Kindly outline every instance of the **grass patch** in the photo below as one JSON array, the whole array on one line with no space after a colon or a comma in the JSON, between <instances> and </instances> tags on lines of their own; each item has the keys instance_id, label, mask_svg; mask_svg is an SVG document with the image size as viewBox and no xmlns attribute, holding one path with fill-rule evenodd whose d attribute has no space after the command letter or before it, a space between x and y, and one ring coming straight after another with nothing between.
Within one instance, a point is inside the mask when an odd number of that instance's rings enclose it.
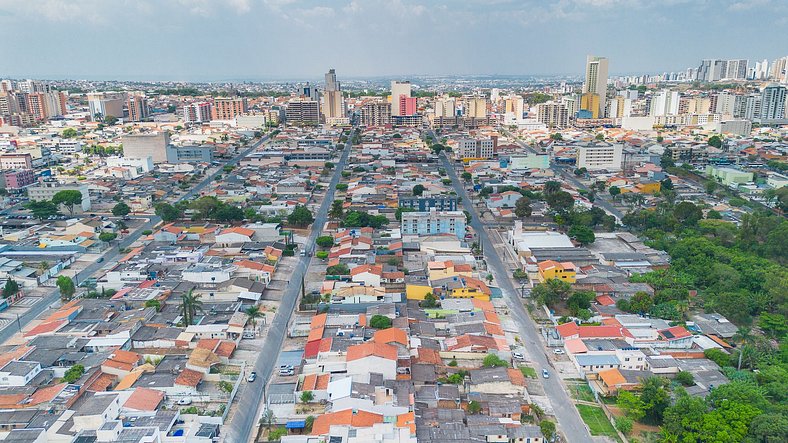
<instances>
[{"instance_id":1,"label":"grass patch","mask_svg":"<svg viewBox=\"0 0 788 443\"><path fill-rule=\"evenodd\" d=\"M527 366L519 366L519 368L524 377L536 379L537 378L537 374L535 369Z\"/></svg>"},{"instance_id":2,"label":"grass patch","mask_svg":"<svg viewBox=\"0 0 788 443\"><path fill-rule=\"evenodd\" d=\"M592 435L597 436L607 436L618 440L619 438L614 428L600 407L585 405L576 405L577 408L582 418L589 428Z\"/></svg>"},{"instance_id":3,"label":"grass patch","mask_svg":"<svg viewBox=\"0 0 788 443\"><path fill-rule=\"evenodd\" d=\"M585 401L594 402L595 400L593 393L589 386L586 384L578 384L569 385L572 397L578 400Z\"/></svg>"}]
</instances>

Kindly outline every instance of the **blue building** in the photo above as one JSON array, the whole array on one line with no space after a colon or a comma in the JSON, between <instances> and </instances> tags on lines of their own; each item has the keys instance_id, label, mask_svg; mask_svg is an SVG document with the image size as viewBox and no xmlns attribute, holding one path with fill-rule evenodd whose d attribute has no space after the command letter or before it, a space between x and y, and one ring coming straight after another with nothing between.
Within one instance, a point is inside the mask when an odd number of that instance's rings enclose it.
<instances>
[{"instance_id":1,"label":"blue building","mask_svg":"<svg viewBox=\"0 0 788 443\"><path fill-rule=\"evenodd\" d=\"M441 234L451 234L461 239L465 237L466 217L462 211L438 211L432 208L428 211L416 212L406 212L402 214L401 230L403 235L417 235L421 236Z\"/></svg>"},{"instance_id":2,"label":"blue building","mask_svg":"<svg viewBox=\"0 0 788 443\"><path fill-rule=\"evenodd\" d=\"M398 203L399 207L412 209L415 211L425 212L433 208L439 211L457 211L457 197L448 195L437 195L435 196L399 196Z\"/></svg>"}]
</instances>

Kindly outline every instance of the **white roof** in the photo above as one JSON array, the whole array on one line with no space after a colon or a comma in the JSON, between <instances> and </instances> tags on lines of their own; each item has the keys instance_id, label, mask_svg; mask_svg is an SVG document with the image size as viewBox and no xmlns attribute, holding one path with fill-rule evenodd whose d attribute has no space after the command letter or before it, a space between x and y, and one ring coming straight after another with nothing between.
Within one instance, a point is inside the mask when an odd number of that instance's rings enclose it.
<instances>
[{"instance_id":1,"label":"white roof","mask_svg":"<svg viewBox=\"0 0 788 443\"><path fill-rule=\"evenodd\" d=\"M546 231L544 232L524 232L518 235L517 238L518 243L525 246L530 249L539 248L556 248L561 247L570 248L574 246L568 236L564 234L552 231Z\"/></svg>"}]
</instances>

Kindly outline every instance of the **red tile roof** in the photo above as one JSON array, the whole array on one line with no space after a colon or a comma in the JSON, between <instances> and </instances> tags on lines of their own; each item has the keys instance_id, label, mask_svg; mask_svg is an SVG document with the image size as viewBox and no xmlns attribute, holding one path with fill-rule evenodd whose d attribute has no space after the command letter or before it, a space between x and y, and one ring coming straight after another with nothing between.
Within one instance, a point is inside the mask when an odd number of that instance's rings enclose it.
<instances>
[{"instance_id":1,"label":"red tile roof","mask_svg":"<svg viewBox=\"0 0 788 443\"><path fill-rule=\"evenodd\" d=\"M164 398L164 392L158 390L141 387L137 387L122 407L139 411L155 411Z\"/></svg>"},{"instance_id":2,"label":"red tile roof","mask_svg":"<svg viewBox=\"0 0 788 443\"><path fill-rule=\"evenodd\" d=\"M362 410L348 409L346 410L320 415L316 418L313 424L311 435L323 435L328 433L331 425L345 425L357 428L361 428L370 427L377 423L383 423L384 417L383 415L373 413Z\"/></svg>"},{"instance_id":3,"label":"red tile roof","mask_svg":"<svg viewBox=\"0 0 788 443\"><path fill-rule=\"evenodd\" d=\"M383 343L371 342L347 347L347 354L346 359L348 362L372 356L376 356L382 358L390 360L397 360L397 347Z\"/></svg>"},{"instance_id":4,"label":"red tile roof","mask_svg":"<svg viewBox=\"0 0 788 443\"><path fill-rule=\"evenodd\" d=\"M194 370L188 369L184 369L178 376L175 381L175 384L184 386L197 387L200 382L201 382L203 377L203 373Z\"/></svg>"}]
</instances>

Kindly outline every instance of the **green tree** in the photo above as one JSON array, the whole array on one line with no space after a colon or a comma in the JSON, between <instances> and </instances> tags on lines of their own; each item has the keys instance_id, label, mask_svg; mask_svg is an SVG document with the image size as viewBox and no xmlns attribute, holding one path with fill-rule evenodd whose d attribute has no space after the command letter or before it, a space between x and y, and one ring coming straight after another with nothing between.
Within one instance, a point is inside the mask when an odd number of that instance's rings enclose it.
<instances>
[{"instance_id":1,"label":"green tree","mask_svg":"<svg viewBox=\"0 0 788 443\"><path fill-rule=\"evenodd\" d=\"M329 248L333 246L334 244L334 240L332 236L319 236L316 240L316 244L321 247L324 248Z\"/></svg>"},{"instance_id":2,"label":"green tree","mask_svg":"<svg viewBox=\"0 0 788 443\"><path fill-rule=\"evenodd\" d=\"M707 194L712 195L714 194L718 186L716 182L710 180L706 182L705 186L705 190Z\"/></svg>"},{"instance_id":3,"label":"green tree","mask_svg":"<svg viewBox=\"0 0 788 443\"><path fill-rule=\"evenodd\" d=\"M741 442L747 434L750 424L755 417L761 414L762 411L750 405L738 403L731 401L725 401L722 405L703 416L703 420L698 435L698 441L714 443Z\"/></svg>"},{"instance_id":4,"label":"green tree","mask_svg":"<svg viewBox=\"0 0 788 443\"><path fill-rule=\"evenodd\" d=\"M425 188L423 185L419 184L418 184L414 186L412 190L412 194L415 196L421 196L425 190Z\"/></svg>"},{"instance_id":5,"label":"green tree","mask_svg":"<svg viewBox=\"0 0 788 443\"><path fill-rule=\"evenodd\" d=\"M670 393L667 388L668 382L664 377L653 376L645 379L642 383L642 388L640 398L644 405L645 418L651 423L656 424L662 423L662 420L665 409L670 405Z\"/></svg>"},{"instance_id":6,"label":"green tree","mask_svg":"<svg viewBox=\"0 0 788 443\"><path fill-rule=\"evenodd\" d=\"M395 212L395 218L398 222L402 220L402 214L408 212L415 212L415 209L411 208L403 207L398 207L396 211Z\"/></svg>"},{"instance_id":7,"label":"green tree","mask_svg":"<svg viewBox=\"0 0 788 443\"><path fill-rule=\"evenodd\" d=\"M567 299L571 293L571 284L565 281L557 279L549 279L544 282L537 284L532 291L532 297L540 303L553 308L559 301Z\"/></svg>"},{"instance_id":8,"label":"green tree","mask_svg":"<svg viewBox=\"0 0 788 443\"><path fill-rule=\"evenodd\" d=\"M61 275L56 280L56 285L59 289L60 294L62 300L67 301L71 300L75 293L76 289L73 281L70 277Z\"/></svg>"},{"instance_id":9,"label":"green tree","mask_svg":"<svg viewBox=\"0 0 788 443\"><path fill-rule=\"evenodd\" d=\"M788 441L788 417L775 413L768 413L754 417L750 423L749 434L753 442L764 443L775 443Z\"/></svg>"},{"instance_id":10,"label":"green tree","mask_svg":"<svg viewBox=\"0 0 788 443\"><path fill-rule=\"evenodd\" d=\"M560 191L562 187L561 183L553 180L546 182L543 187L543 194L547 195L554 194Z\"/></svg>"},{"instance_id":11,"label":"green tree","mask_svg":"<svg viewBox=\"0 0 788 443\"><path fill-rule=\"evenodd\" d=\"M664 418L663 429L675 436L680 436L686 439L681 441L693 441L692 436L697 434L699 430L704 416L708 408L703 398L691 396L682 388L678 388L676 394L676 398L673 404L665 409L664 414Z\"/></svg>"},{"instance_id":12,"label":"green tree","mask_svg":"<svg viewBox=\"0 0 788 443\"><path fill-rule=\"evenodd\" d=\"M157 203L154 207L155 214L161 218L165 223L169 223L174 221L181 217L181 211L175 207L168 203Z\"/></svg>"},{"instance_id":13,"label":"green tree","mask_svg":"<svg viewBox=\"0 0 788 443\"><path fill-rule=\"evenodd\" d=\"M562 141L563 139L562 134L558 133L554 133L550 135L550 139L556 141Z\"/></svg>"},{"instance_id":14,"label":"green tree","mask_svg":"<svg viewBox=\"0 0 788 443\"><path fill-rule=\"evenodd\" d=\"M61 136L64 138L70 139L71 138L75 138L78 134L75 128L67 128L62 131Z\"/></svg>"},{"instance_id":15,"label":"green tree","mask_svg":"<svg viewBox=\"0 0 788 443\"><path fill-rule=\"evenodd\" d=\"M336 190L339 191L347 191L348 187L348 184L342 183L340 183L336 185ZM348 171L343 171L343 177L345 173L346 172Z\"/></svg>"},{"instance_id":16,"label":"green tree","mask_svg":"<svg viewBox=\"0 0 788 443\"><path fill-rule=\"evenodd\" d=\"M313 401L314 399L314 395L312 391L302 391L300 398L301 402L304 403L309 403Z\"/></svg>"},{"instance_id":17,"label":"green tree","mask_svg":"<svg viewBox=\"0 0 788 443\"><path fill-rule=\"evenodd\" d=\"M425 296L424 300L420 303L420 307L427 309L431 308L435 308L439 306L439 303L436 297L430 292L428 292Z\"/></svg>"},{"instance_id":18,"label":"green tree","mask_svg":"<svg viewBox=\"0 0 788 443\"><path fill-rule=\"evenodd\" d=\"M575 291L567 298L567 305L570 311L573 316L577 316L581 309L589 309L591 305L591 301L595 298L595 293L592 291Z\"/></svg>"},{"instance_id":19,"label":"green tree","mask_svg":"<svg viewBox=\"0 0 788 443\"><path fill-rule=\"evenodd\" d=\"M2 297L5 299L15 296L20 291L19 286L17 282L9 277L8 277L4 286L2 293Z\"/></svg>"},{"instance_id":20,"label":"green tree","mask_svg":"<svg viewBox=\"0 0 788 443\"><path fill-rule=\"evenodd\" d=\"M329 252L327 251L319 251L315 253L315 256L319 259L324 260L328 258L329 256Z\"/></svg>"},{"instance_id":21,"label":"green tree","mask_svg":"<svg viewBox=\"0 0 788 443\"><path fill-rule=\"evenodd\" d=\"M65 373L62 379L62 381L70 384L75 382L80 379L85 372L85 369L83 365L78 364L70 367Z\"/></svg>"},{"instance_id":22,"label":"green tree","mask_svg":"<svg viewBox=\"0 0 788 443\"><path fill-rule=\"evenodd\" d=\"M104 231L106 232L101 232L99 235L99 240L106 243L110 243L111 242L117 238L117 234L112 232L108 232Z\"/></svg>"},{"instance_id":23,"label":"green tree","mask_svg":"<svg viewBox=\"0 0 788 443\"><path fill-rule=\"evenodd\" d=\"M461 178L466 182L470 182L471 181L473 177L471 173L466 171L461 174Z\"/></svg>"},{"instance_id":24,"label":"green tree","mask_svg":"<svg viewBox=\"0 0 788 443\"><path fill-rule=\"evenodd\" d=\"M716 135L712 135L708 140L708 145L712 146L716 148L721 148L722 144L722 140L720 136Z\"/></svg>"},{"instance_id":25,"label":"green tree","mask_svg":"<svg viewBox=\"0 0 788 443\"><path fill-rule=\"evenodd\" d=\"M345 264L341 263L336 265L330 266L326 269L326 275L350 275L350 268Z\"/></svg>"},{"instance_id":26,"label":"green tree","mask_svg":"<svg viewBox=\"0 0 788 443\"><path fill-rule=\"evenodd\" d=\"M329 217L333 219L341 219L344 214L343 202L340 200L333 200L332 204L328 213Z\"/></svg>"},{"instance_id":27,"label":"green tree","mask_svg":"<svg viewBox=\"0 0 788 443\"><path fill-rule=\"evenodd\" d=\"M61 205L65 206L68 210L70 215L73 215L75 205L81 205L83 199L82 192L78 190L63 190L56 193L52 198L52 203L56 205Z\"/></svg>"},{"instance_id":28,"label":"green tree","mask_svg":"<svg viewBox=\"0 0 788 443\"><path fill-rule=\"evenodd\" d=\"M654 304L652 297L647 293L643 291L638 291L631 297L630 302L630 312L644 314L649 313Z\"/></svg>"},{"instance_id":29,"label":"green tree","mask_svg":"<svg viewBox=\"0 0 788 443\"><path fill-rule=\"evenodd\" d=\"M521 197L516 201L515 206L515 215L520 218L525 218L530 217L532 213L532 209L530 205L532 201L527 197Z\"/></svg>"},{"instance_id":30,"label":"green tree","mask_svg":"<svg viewBox=\"0 0 788 443\"><path fill-rule=\"evenodd\" d=\"M301 205L297 205L293 210L287 217L288 224L298 227L306 227L314 221L314 218L311 211L305 206Z\"/></svg>"},{"instance_id":31,"label":"green tree","mask_svg":"<svg viewBox=\"0 0 788 443\"><path fill-rule=\"evenodd\" d=\"M157 312L161 310L161 302L158 300L154 299L150 299L145 302L144 306L147 308L155 308Z\"/></svg>"},{"instance_id":32,"label":"green tree","mask_svg":"<svg viewBox=\"0 0 788 443\"><path fill-rule=\"evenodd\" d=\"M581 226L575 225L570 228L568 232L569 236L574 239L582 245L585 246L594 242L595 240L595 234L593 230L585 226Z\"/></svg>"},{"instance_id":33,"label":"green tree","mask_svg":"<svg viewBox=\"0 0 788 443\"><path fill-rule=\"evenodd\" d=\"M202 304L201 295L197 294L198 295L193 294L193 290L191 290L181 297L181 313L183 317L183 325L188 326L193 324L197 313L202 311Z\"/></svg>"},{"instance_id":34,"label":"green tree","mask_svg":"<svg viewBox=\"0 0 788 443\"><path fill-rule=\"evenodd\" d=\"M476 401L472 400L468 402L467 409L468 414L475 415L481 413L482 407L480 403Z\"/></svg>"},{"instance_id":35,"label":"green tree","mask_svg":"<svg viewBox=\"0 0 788 443\"><path fill-rule=\"evenodd\" d=\"M25 204L25 208L31 211L34 217L43 220L58 213L58 209L56 205L50 201L31 201Z\"/></svg>"},{"instance_id":36,"label":"green tree","mask_svg":"<svg viewBox=\"0 0 788 443\"><path fill-rule=\"evenodd\" d=\"M626 435L630 434L632 430L633 426L633 420L625 416L623 417L617 417L615 420L615 427L621 432Z\"/></svg>"},{"instance_id":37,"label":"green tree","mask_svg":"<svg viewBox=\"0 0 788 443\"><path fill-rule=\"evenodd\" d=\"M683 201L676 205L673 214L679 223L693 226L697 224L703 217L702 209L690 202Z\"/></svg>"},{"instance_id":38,"label":"green tree","mask_svg":"<svg viewBox=\"0 0 788 443\"><path fill-rule=\"evenodd\" d=\"M220 390L226 393L231 393L233 389L233 384L228 381L223 380L218 382L218 386Z\"/></svg>"},{"instance_id":39,"label":"green tree","mask_svg":"<svg viewBox=\"0 0 788 443\"><path fill-rule=\"evenodd\" d=\"M392 323L391 319L383 315L373 315L369 322L370 327L377 329L386 329L391 327Z\"/></svg>"},{"instance_id":40,"label":"green tree","mask_svg":"<svg viewBox=\"0 0 788 443\"><path fill-rule=\"evenodd\" d=\"M675 375L675 380L679 383L684 386L691 386L695 385L693 373L686 371L680 371Z\"/></svg>"},{"instance_id":41,"label":"green tree","mask_svg":"<svg viewBox=\"0 0 788 443\"><path fill-rule=\"evenodd\" d=\"M244 311L248 316L254 330L256 330L257 324L258 319L262 318L266 315L259 309L261 308L257 305L253 305L248 308Z\"/></svg>"},{"instance_id":42,"label":"green tree","mask_svg":"<svg viewBox=\"0 0 788 443\"><path fill-rule=\"evenodd\" d=\"M556 432L556 424L552 421L546 420L542 420L539 424L540 429L543 435L547 440L547 441L551 441L554 436Z\"/></svg>"},{"instance_id":43,"label":"green tree","mask_svg":"<svg viewBox=\"0 0 788 443\"><path fill-rule=\"evenodd\" d=\"M246 217L245 212L240 208L236 206L222 203L215 212L214 216L215 220L225 223L238 222L243 221Z\"/></svg>"},{"instance_id":44,"label":"green tree","mask_svg":"<svg viewBox=\"0 0 788 443\"><path fill-rule=\"evenodd\" d=\"M570 193L563 191L558 191L553 193L547 194L545 196L545 202L549 205L550 209L560 214L566 213L568 211L574 206L574 199Z\"/></svg>"},{"instance_id":45,"label":"green tree","mask_svg":"<svg viewBox=\"0 0 788 443\"><path fill-rule=\"evenodd\" d=\"M118 118L114 116L110 115L108 115L104 117L103 121L108 125L114 125L118 122Z\"/></svg>"},{"instance_id":46,"label":"green tree","mask_svg":"<svg viewBox=\"0 0 788 443\"><path fill-rule=\"evenodd\" d=\"M501 359L500 357L495 354L489 354L484 358L482 366L487 368L498 367L509 367L509 363L505 360Z\"/></svg>"},{"instance_id":47,"label":"green tree","mask_svg":"<svg viewBox=\"0 0 788 443\"><path fill-rule=\"evenodd\" d=\"M128 215L131 211L131 209L127 204L123 202L119 202L113 207L112 211L112 215L120 217Z\"/></svg>"},{"instance_id":48,"label":"green tree","mask_svg":"<svg viewBox=\"0 0 788 443\"><path fill-rule=\"evenodd\" d=\"M609 193L613 198L615 200L617 196L621 194L621 191L619 187L617 186L610 186L608 190Z\"/></svg>"},{"instance_id":49,"label":"green tree","mask_svg":"<svg viewBox=\"0 0 788 443\"><path fill-rule=\"evenodd\" d=\"M617 400L617 406L629 417L636 421L641 420L645 415L645 410L646 406L639 396L631 392L622 390L618 393Z\"/></svg>"}]
</instances>

